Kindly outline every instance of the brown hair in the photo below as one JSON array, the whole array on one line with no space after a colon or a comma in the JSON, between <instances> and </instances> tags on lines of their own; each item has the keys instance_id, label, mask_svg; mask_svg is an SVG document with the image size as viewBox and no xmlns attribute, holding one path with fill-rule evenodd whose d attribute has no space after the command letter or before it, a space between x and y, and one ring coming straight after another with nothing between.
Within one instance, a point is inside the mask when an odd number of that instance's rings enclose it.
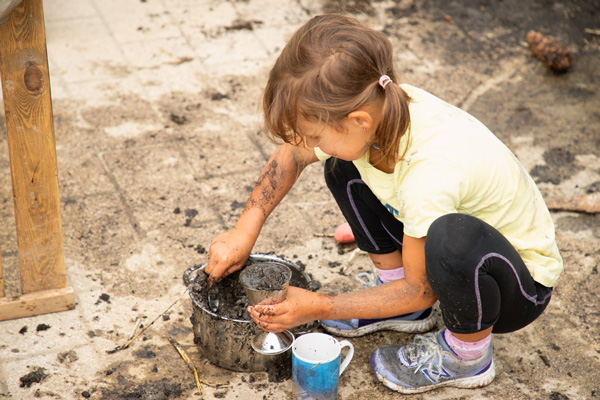
<instances>
[{"instance_id":1,"label":"brown hair","mask_svg":"<svg viewBox=\"0 0 600 400\"><path fill-rule=\"evenodd\" d=\"M387 75L395 82L397 78L393 64L393 51L391 42L381 33L362 25L354 19L345 16L332 14L314 17L296 31L283 49L270 72L263 98L263 107L265 123L269 136L274 140L280 139L287 143L298 144L302 141L297 128L298 117L340 129L342 121L352 112L367 104L381 103L381 118L375 134L375 141L381 149L386 160L395 162L400 159L399 150L400 140L407 131L410 124L408 105L410 98L396 83L389 83L384 89L378 84L381 75Z\"/></svg>"}]
</instances>

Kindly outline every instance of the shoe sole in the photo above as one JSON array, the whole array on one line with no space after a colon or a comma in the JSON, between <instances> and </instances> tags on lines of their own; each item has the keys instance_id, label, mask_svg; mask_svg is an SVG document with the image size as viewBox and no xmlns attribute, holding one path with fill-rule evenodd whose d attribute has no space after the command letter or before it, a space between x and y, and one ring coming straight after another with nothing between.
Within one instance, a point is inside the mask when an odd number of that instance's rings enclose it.
<instances>
[{"instance_id":1,"label":"shoe sole","mask_svg":"<svg viewBox=\"0 0 600 400\"><path fill-rule=\"evenodd\" d=\"M389 320L377 322L369 325L352 330L339 329L322 325L323 328L328 332L337 336L353 338L365 335L374 332L387 330L405 333L421 333L429 331L434 327L436 322L432 312L428 317L422 320L406 321L395 321Z\"/></svg>"},{"instance_id":2,"label":"shoe sole","mask_svg":"<svg viewBox=\"0 0 600 400\"><path fill-rule=\"evenodd\" d=\"M437 384L414 388L400 386L388 380L375 371L374 372L378 380L385 386L392 390L405 394L413 394L426 392L435 389L445 387L468 388L468 389L473 388L482 387L490 384L493 380L495 376L495 366L493 360L492 361L489 368L481 374L474 376L441 382Z\"/></svg>"}]
</instances>

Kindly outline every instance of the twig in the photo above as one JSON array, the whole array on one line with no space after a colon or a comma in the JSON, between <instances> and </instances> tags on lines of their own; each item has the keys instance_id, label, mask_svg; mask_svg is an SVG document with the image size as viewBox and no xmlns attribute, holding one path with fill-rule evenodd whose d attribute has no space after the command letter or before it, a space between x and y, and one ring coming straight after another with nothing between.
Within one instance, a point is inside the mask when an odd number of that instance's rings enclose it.
<instances>
[{"instance_id":1,"label":"twig","mask_svg":"<svg viewBox=\"0 0 600 400\"><path fill-rule=\"evenodd\" d=\"M367 254L366 252L357 247L350 253L350 256L346 264L342 269L341 272L344 273L345 273L347 268L351 265L355 257L359 254Z\"/></svg>"},{"instance_id":2,"label":"twig","mask_svg":"<svg viewBox=\"0 0 600 400\"><path fill-rule=\"evenodd\" d=\"M600 35L600 29L596 29L586 28L583 30L587 33L594 35Z\"/></svg>"},{"instance_id":3,"label":"twig","mask_svg":"<svg viewBox=\"0 0 600 400\"><path fill-rule=\"evenodd\" d=\"M200 396L204 395L203 394L197 370L193 362L181 347L174 339L169 337L168 340L172 344L186 364L189 369L193 372L196 383Z\"/></svg>"},{"instance_id":4,"label":"twig","mask_svg":"<svg viewBox=\"0 0 600 400\"><path fill-rule=\"evenodd\" d=\"M139 327L141 324L141 318L137 317L134 319L135 324L129 336L128 335L128 340L132 339L137 331Z\"/></svg>"},{"instance_id":5,"label":"twig","mask_svg":"<svg viewBox=\"0 0 600 400\"><path fill-rule=\"evenodd\" d=\"M157 320L164 315L187 293L189 289L186 289L181 296L170 305L165 311L160 314L155 318L146 326L138 332L135 336L130 339L123 345L118 346L111 350L105 351L109 354L112 354L124 349L128 348L131 343L151 326Z\"/></svg>"},{"instance_id":6,"label":"twig","mask_svg":"<svg viewBox=\"0 0 600 400\"><path fill-rule=\"evenodd\" d=\"M224 388L225 387L229 387L229 384L215 384L209 383L200 379L194 364L190 357L186 353L183 349L180 344L173 339L169 337L168 340L173 345L187 365L193 372L200 394L202 394L202 392L200 384L201 384L218 389Z\"/></svg>"},{"instance_id":7,"label":"twig","mask_svg":"<svg viewBox=\"0 0 600 400\"><path fill-rule=\"evenodd\" d=\"M600 213L600 192L595 192L566 199L552 200L546 201L547 205L550 210L561 211L568 211L588 213L593 214Z\"/></svg>"},{"instance_id":8,"label":"twig","mask_svg":"<svg viewBox=\"0 0 600 400\"><path fill-rule=\"evenodd\" d=\"M321 362L318 362L318 363L311 367L309 370L312 370L317 367L317 366L321 364Z\"/></svg>"},{"instance_id":9,"label":"twig","mask_svg":"<svg viewBox=\"0 0 600 400\"><path fill-rule=\"evenodd\" d=\"M318 237L335 237L335 235L334 234L318 233L313 233L313 236Z\"/></svg>"}]
</instances>

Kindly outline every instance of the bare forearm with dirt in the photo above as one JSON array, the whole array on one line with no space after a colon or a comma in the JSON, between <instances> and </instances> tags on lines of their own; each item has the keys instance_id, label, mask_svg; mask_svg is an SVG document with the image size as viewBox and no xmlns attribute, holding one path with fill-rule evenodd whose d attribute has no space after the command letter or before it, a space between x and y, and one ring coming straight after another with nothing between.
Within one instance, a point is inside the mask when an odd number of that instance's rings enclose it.
<instances>
[{"instance_id":1,"label":"bare forearm with dirt","mask_svg":"<svg viewBox=\"0 0 600 400\"><path fill-rule=\"evenodd\" d=\"M283 144L277 148L261 174L234 229L243 229L256 239L265 221L270 214L290 190L305 167L316 160L313 150L306 148Z\"/></svg>"},{"instance_id":2,"label":"bare forearm with dirt","mask_svg":"<svg viewBox=\"0 0 600 400\"><path fill-rule=\"evenodd\" d=\"M308 148L282 144L276 150L265 167L256 183L240 217L233 229L218 236L213 240L210 246L208 263L205 270L209 277L210 284L242 268L251 251L263 225L267 218L289 191L304 168L309 164L317 160L313 150Z\"/></svg>"},{"instance_id":3,"label":"bare forearm with dirt","mask_svg":"<svg viewBox=\"0 0 600 400\"><path fill-rule=\"evenodd\" d=\"M250 315L262 329L277 332L305 323L315 320L326 319L340 319L363 318L370 319L390 317L422 310L432 306L437 300L426 279L424 253L423 248L424 238L417 239L405 237L404 253L402 257L405 269L405 278L371 288L351 292L332 295L311 292L303 289L290 287L286 301L276 305L250 307Z\"/></svg>"}]
</instances>

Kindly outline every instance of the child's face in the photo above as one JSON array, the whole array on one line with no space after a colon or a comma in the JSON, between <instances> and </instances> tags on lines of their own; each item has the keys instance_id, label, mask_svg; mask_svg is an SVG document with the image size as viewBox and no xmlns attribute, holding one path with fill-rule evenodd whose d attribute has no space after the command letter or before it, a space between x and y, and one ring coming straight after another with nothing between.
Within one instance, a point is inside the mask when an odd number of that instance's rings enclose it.
<instances>
[{"instance_id":1,"label":"child's face","mask_svg":"<svg viewBox=\"0 0 600 400\"><path fill-rule=\"evenodd\" d=\"M298 121L297 128L306 146L313 148L318 147L324 152L333 157L347 161L351 161L361 158L372 144L372 133L364 130L350 119L346 119L343 123L343 128L340 132L332 127L305 120Z\"/></svg>"}]
</instances>

